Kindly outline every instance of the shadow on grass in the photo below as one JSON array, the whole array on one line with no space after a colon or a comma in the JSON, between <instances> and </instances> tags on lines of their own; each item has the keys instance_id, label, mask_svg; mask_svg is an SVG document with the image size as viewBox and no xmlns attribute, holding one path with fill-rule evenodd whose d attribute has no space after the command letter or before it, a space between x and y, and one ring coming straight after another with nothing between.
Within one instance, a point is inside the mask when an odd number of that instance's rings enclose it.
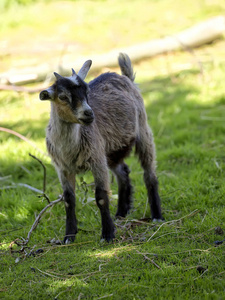
<instances>
[{"instance_id":1,"label":"shadow on grass","mask_svg":"<svg viewBox=\"0 0 225 300\"><path fill-rule=\"evenodd\" d=\"M44 120L43 118L37 121L31 120L21 120L14 122L13 120L6 122L1 122L1 127L7 128L17 132L26 137L29 139L34 140L44 139L45 137L45 129L47 125L48 121L48 117L44 117ZM1 132L2 140L6 138L7 140L9 137L13 137L12 135L6 132ZM16 137L15 138L18 143L23 140ZM7 137L3 137L3 133L5 136Z\"/></svg>"}]
</instances>

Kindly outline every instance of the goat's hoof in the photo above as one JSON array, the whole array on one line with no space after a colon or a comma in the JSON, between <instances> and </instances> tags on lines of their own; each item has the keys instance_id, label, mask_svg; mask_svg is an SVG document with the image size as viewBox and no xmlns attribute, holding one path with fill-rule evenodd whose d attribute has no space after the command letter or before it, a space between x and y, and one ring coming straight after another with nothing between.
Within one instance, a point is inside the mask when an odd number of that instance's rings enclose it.
<instances>
[{"instance_id":1,"label":"goat's hoof","mask_svg":"<svg viewBox=\"0 0 225 300\"><path fill-rule=\"evenodd\" d=\"M52 245L62 245L63 243L63 241L55 239L55 238L52 239L47 241L47 243L50 243Z\"/></svg>"},{"instance_id":2,"label":"goat's hoof","mask_svg":"<svg viewBox=\"0 0 225 300\"><path fill-rule=\"evenodd\" d=\"M115 237L115 230L116 232L115 228L112 232L108 233L102 233L102 236L100 241L103 242L103 241L107 241L109 243L111 240L112 242Z\"/></svg>"},{"instance_id":3,"label":"goat's hoof","mask_svg":"<svg viewBox=\"0 0 225 300\"><path fill-rule=\"evenodd\" d=\"M115 216L115 217L119 219L124 218L125 218L128 213L130 209L131 208L126 207L128 208L122 210L118 210Z\"/></svg>"},{"instance_id":4,"label":"goat's hoof","mask_svg":"<svg viewBox=\"0 0 225 300\"><path fill-rule=\"evenodd\" d=\"M70 243L74 242L75 238L75 236L65 236L63 242L63 243L67 245L68 244L72 244Z\"/></svg>"},{"instance_id":5,"label":"goat's hoof","mask_svg":"<svg viewBox=\"0 0 225 300\"><path fill-rule=\"evenodd\" d=\"M67 245L72 243L73 242L69 239L64 239L64 244Z\"/></svg>"},{"instance_id":6,"label":"goat's hoof","mask_svg":"<svg viewBox=\"0 0 225 300\"><path fill-rule=\"evenodd\" d=\"M113 237L109 237L103 238L104 237L101 238L100 243L108 242L107 243L113 242L113 241L115 237L114 235Z\"/></svg>"},{"instance_id":7,"label":"goat's hoof","mask_svg":"<svg viewBox=\"0 0 225 300\"><path fill-rule=\"evenodd\" d=\"M160 218L153 218L152 222L156 223L160 223L164 222L164 220Z\"/></svg>"},{"instance_id":8,"label":"goat's hoof","mask_svg":"<svg viewBox=\"0 0 225 300\"><path fill-rule=\"evenodd\" d=\"M121 220L122 220L126 217L119 214L117 214L115 215L116 219Z\"/></svg>"},{"instance_id":9,"label":"goat's hoof","mask_svg":"<svg viewBox=\"0 0 225 300\"><path fill-rule=\"evenodd\" d=\"M106 240L103 238L100 239L100 244L102 244L106 243Z\"/></svg>"}]
</instances>

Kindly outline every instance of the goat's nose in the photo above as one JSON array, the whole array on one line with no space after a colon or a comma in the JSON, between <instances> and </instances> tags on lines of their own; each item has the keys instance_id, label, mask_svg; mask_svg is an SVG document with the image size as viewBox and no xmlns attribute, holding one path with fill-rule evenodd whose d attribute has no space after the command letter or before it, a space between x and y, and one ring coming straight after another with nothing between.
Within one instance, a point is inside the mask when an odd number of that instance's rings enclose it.
<instances>
[{"instance_id":1,"label":"goat's nose","mask_svg":"<svg viewBox=\"0 0 225 300\"><path fill-rule=\"evenodd\" d=\"M93 113L92 110L85 110L84 113L85 116L89 117L93 117Z\"/></svg>"}]
</instances>

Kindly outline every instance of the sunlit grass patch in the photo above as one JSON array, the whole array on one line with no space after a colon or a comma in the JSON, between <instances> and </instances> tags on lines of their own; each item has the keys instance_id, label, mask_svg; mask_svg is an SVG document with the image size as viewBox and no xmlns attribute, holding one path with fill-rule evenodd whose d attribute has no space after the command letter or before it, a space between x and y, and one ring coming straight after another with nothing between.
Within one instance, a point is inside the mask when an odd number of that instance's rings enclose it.
<instances>
[{"instance_id":1,"label":"sunlit grass patch","mask_svg":"<svg viewBox=\"0 0 225 300\"><path fill-rule=\"evenodd\" d=\"M132 251L137 247L133 245L125 245L127 246L123 246L115 248L115 247L111 249L107 250L104 249L99 252L99 250L94 254L90 254L91 257L109 258L111 258L115 256L120 255L120 253L129 253L129 251Z\"/></svg>"}]
</instances>

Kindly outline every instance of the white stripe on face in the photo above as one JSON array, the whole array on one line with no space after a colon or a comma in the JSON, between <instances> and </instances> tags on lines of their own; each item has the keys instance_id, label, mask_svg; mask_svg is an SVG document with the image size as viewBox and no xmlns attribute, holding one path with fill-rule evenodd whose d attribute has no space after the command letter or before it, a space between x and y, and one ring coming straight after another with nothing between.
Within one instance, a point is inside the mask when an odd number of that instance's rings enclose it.
<instances>
[{"instance_id":1,"label":"white stripe on face","mask_svg":"<svg viewBox=\"0 0 225 300\"><path fill-rule=\"evenodd\" d=\"M78 108L77 113L77 117L78 119L83 117L84 115L84 111L88 111L92 110L90 106L87 104L86 100L84 100L81 102L81 106Z\"/></svg>"},{"instance_id":2,"label":"white stripe on face","mask_svg":"<svg viewBox=\"0 0 225 300\"><path fill-rule=\"evenodd\" d=\"M70 80L74 83L74 84L78 86L79 84L79 80L78 82L77 76L71 75L73 76L67 77L66 78Z\"/></svg>"}]
</instances>

